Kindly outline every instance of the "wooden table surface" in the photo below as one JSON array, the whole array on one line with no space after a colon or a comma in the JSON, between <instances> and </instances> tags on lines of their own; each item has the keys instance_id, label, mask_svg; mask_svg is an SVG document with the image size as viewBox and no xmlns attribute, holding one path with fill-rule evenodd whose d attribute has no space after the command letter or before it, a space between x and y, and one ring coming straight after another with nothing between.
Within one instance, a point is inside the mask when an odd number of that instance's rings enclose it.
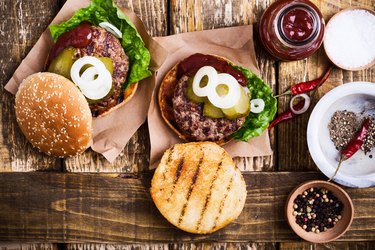
<instances>
[{"instance_id":1,"label":"wooden table surface","mask_svg":"<svg viewBox=\"0 0 375 250\"><path fill-rule=\"evenodd\" d=\"M148 189L152 174L147 171L150 149L147 125L143 125L131 139L120 156L112 165L101 156L89 150L82 155L64 160L46 156L33 149L19 130L14 116L14 97L1 88L0 93L1 99L0 172L0 240L8 243L0 243L0 249L100 249L104 248L119 249L238 249L375 249L375 221L375 188L357 189L346 188L355 206L355 218L349 231L337 241L329 244L310 244L299 239L288 227L283 214L285 199L294 186L306 180L325 178L319 172L309 155L306 140L306 130L309 114L305 114L290 122L283 123L270 132L273 151L272 157L241 158L235 159L238 164L245 164L247 169L254 171L244 175L248 187L248 196L244 210L239 218L226 228L210 235L197 236L177 230L164 220L151 201ZM132 9L143 21L151 36L163 36L185 32L250 24L256 24L263 12L273 1L230 0L212 1L169 0L135 1L117 0L118 5ZM3 87L14 71L62 6L65 1L47 0L40 1L24 0L0 0L0 61L1 83ZM255 49L261 76L272 88L275 93L281 93L294 83L319 77L329 63L322 48L310 58L294 62L278 62L264 52L255 34ZM366 70L353 72L334 69L328 81L318 91L319 98L333 88L344 83L359 80L375 82L375 67ZM326 21L339 10L353 6L359 6L375 9L375 0L315 1ZM278 105L280 113L289 106L289 98L281 98Z\"/></svg>"}]
</instances>

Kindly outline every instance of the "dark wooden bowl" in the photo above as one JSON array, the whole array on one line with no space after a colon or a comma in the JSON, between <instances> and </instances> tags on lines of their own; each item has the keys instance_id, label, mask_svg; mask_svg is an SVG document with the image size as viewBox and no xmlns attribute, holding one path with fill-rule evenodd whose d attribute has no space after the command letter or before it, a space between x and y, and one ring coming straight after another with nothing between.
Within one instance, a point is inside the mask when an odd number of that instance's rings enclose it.
<instances>
[{"instance_id":1,"label":"dark wooden bowl","mask_svg":"<svg viewBox=\"0 0 375 250\"><path fill-rule=\"evenodd\" d=\"M354 210L352 202L350 198L346 192L340 187L330 182L318 180L314 180L303 183L295 188L290 194L287 200L286 207L285 206L287 220L290 226L295 233L303 239L315 243L323 243L332 241L338 238L344 234L347 230L351 224L354 216ZM328 229L327 231L318 233L312 232L307 232L299 225L296 222L295 216L293 214L294 209L293 207L294 201L297 195L301 194L307 189L313 187L324 188L332 192L343 204L343 210L341 214L342 217L333 228Z\"/></svg>"}]
</instances>

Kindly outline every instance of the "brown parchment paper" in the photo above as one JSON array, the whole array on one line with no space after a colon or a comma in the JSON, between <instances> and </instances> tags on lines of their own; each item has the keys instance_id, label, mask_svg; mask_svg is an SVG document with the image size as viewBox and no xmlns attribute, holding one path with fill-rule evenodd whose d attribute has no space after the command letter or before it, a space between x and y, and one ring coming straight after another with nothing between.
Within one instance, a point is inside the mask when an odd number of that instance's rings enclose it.
<instances>
[{"instance_id":1,"label":"brown parchment paper","mask_svg":"<svg viewBox=\"0 0 375 250\"><path fill-rule=\"evenodd\" d=\"M242 26L186 33L165 37L158 37L154 39L169 52L167 59L157 72L156 81L156 85L148 113L148 123L151 143L150 164L150 168L155 168L165 150L175 144L183 142L168 126L162 119L157 99L160 84L165 75L175 64L194 53L215 54L229 59L234 63L247 68L259 75L259 70L257 66L253 42L252 25ZM247 142L232 141L223 146L232 157L250 157L272 155L269 138L267 130L261 136L251 139Z\"/></svg>"},{"instance_id":2,"label":"brown parchment paper","mask_svg":"<svg viewBox=\"0 0 375 250\"><path fill-rule=\"evenodd\" d=\"M121 152L131 137L141 125L145 122L152 94L155 84L155 73L153 76L140 82L136 93L130 101L121 107L116 109L103 117L93 119L93 141L91 147L94 151L102 154L108 161L112 162ZM53 43L49 30L47 29L42 35L26 57L21 63L14 73L12 77L6 85L5 89L13 94L17 92L19 86L23 79L32 74L44 70L44 64ZM154 72L161 66L167 55L165 49L149 36L141 20L132 11L122 8L122 10L130 19L136 27L151 54L151 60L150 69ZM69 19L80 8L86 7L90 4L90 0L83 0L79 1L73 0L68 0L50 24L60 23Z\"/></svg>"}]
</instances>

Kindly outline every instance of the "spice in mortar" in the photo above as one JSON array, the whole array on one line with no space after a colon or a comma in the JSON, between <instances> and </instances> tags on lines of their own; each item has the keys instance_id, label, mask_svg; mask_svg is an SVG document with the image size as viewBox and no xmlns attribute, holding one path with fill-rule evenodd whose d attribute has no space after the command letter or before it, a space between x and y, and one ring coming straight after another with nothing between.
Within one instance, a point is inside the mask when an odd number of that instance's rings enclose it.
<instances>
[{"instance_id":1,"label":"spice in mortar","mask_svg":"<svg viewBox=\"0 0 375 250\"><path fill-rule=\"evenodd\" d=\"M318 187L313 187L306 190L295 198L293 206L293 215L295 216L297 224L302 227L305 231L310 232L318 233L327 231L328 229L333 228L336 224L342 217L341 213L343 209L343 204L338 198L334 196L332 192L326 189Z\"/></svg>"},{"instance_id":2,"label":"spice in mortar","mask_svg":"<svg viewBox=\"0 0 375 250\"><path fill-rule=\"evenodd\" d=\"M324 46L328 56L335 64L346 69L353 69L363 67L371 64L371 62L375 60L375 14L364 9L353 9L344 11L334 16L327 26L324 41Z\"/></svg>"},{"instance_id":3,"label":"spice in mortar","mask_svg":"<svg viewBox=\"0 0 375 250\"><path fill-rule=\"evenodd\" d=\"M347 146L350 141L355 135L360 125L360 122L356 114L352 112L344 110L345 111L337 111L334 113L328 126L330 134L330 137L335 146L338 151L340 151Z\"/></svg>"},{"instance_id":4,"label":"spice in mortar","mask_svg":"<svg viewBox=\"0 0 375 250\"><path fill-rule=\"evenodd\" d=\"M361 150L366 154L372 150L375 146L375 122L372 122L369 127L367 136L364 141L361 147ZM368 156L371 158L374 156L370 155Z\"/></svg>"},{"instance_id":5,"label":"spice in mortar","mask_svg":"<svg viewBox=\"0 0 375 250\"><path fill-rule=\"evenodd\" d=\"M362 123L365 118L360 114L345 110L341 111L336 111L333 115L328 126L330 137L335 146L338 151L342 151L356 135L356 134L360 128ZM366 138L361 146L361 150L366 154L372 150L375 146L375 124L373 121L369 126ZM372 159L372 154L368 156Z\"/></svg>"}]
</instances>

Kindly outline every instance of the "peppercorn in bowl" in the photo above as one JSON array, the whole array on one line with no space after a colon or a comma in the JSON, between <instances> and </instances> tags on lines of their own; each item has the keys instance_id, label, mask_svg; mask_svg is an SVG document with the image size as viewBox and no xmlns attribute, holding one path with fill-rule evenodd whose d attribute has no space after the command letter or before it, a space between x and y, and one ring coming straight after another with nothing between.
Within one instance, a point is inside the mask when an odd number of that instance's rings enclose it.
<instances>
[{"instance_id":1,"label":"peppercorn in bowl","mask_svg":"<svg viewBox=\"0 0 375 250\"><path fill-rule=\"evenodd\" d=\"M307 141L310 154L318 168L329 178L342 185L353 187L368 187L375 186L375 83L367 82L354 82L347 83L335 88L322 97L314 108L309 119L307 130Z\"/></svg>"},{"instance_id":2,"label":"peppercorn in bowl","mask_svg":"<svg viewBox=\"0 0 375 250\"><path fill-rule=\"evenodd\" d=\"M286 205L286 215L289 225L296 234L305 240L316 243L323 243L335 240L344 234L351 224L353 219L354 211L353 205L351 200L347 193L340 187L330 182L318 180L314 180L302 184L294 189L289 196Z\"/></svg>"}]
</instances>

